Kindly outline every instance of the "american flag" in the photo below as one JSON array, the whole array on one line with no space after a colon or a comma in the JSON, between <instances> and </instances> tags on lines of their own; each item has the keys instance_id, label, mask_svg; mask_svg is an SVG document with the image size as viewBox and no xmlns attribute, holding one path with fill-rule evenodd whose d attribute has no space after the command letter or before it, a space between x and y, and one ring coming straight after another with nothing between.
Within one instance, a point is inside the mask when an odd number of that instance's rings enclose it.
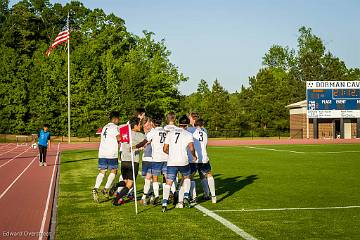
<instances>
[{"instance_id":1,"label":"american flag","mask_svg":"<svg viewBox=\"0 0 360 240\"><path fill-rule=\"evenodd\" d=\"M52 44L46 52L45 55L48 56L51 54L52 50L62 43L67 42L70 38L70 32L67 26L64 30L59 33Z\"/></svg>"}]
</instances>

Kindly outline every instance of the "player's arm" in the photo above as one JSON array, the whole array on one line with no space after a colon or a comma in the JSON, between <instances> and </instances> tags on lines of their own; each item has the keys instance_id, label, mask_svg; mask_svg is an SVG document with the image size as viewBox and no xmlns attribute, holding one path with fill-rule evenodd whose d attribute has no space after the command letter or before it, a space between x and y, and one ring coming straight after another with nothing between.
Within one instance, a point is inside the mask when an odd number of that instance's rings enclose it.
<instances>
[{"instance_id":1,"label":"player's arm","mask_svg":"<svg viewBox=\"0 0 360 240\"><path fill-rule=\"evenodd\" d=\"M163 146L163 152L167 154L169 154L169 144L166 144L166 142Z\"/></svg>"},{"instance_id":2,"label":"player's arm","mask_svg":"<svg viewBox=\"0 0 360 240\"><path fill-rule=\"evenodd\" d=\"M192 155L193 159L192 161L195 162L197 161L197 157L195 153L195 150L193 142L190 142L188 146Z\"/></svg>"},{"instance_id":3,"label":"player's arm","mask_svg":"<svg viewBox=\"0 0 360 240\"><path fill-rule=\"evenodd\" d=\"M143 141L139 143L134 146L133 145L133 149L139 149L145 146L146 144L147 146L148 140L144 139Z\"/></svg>"}]
</instances>

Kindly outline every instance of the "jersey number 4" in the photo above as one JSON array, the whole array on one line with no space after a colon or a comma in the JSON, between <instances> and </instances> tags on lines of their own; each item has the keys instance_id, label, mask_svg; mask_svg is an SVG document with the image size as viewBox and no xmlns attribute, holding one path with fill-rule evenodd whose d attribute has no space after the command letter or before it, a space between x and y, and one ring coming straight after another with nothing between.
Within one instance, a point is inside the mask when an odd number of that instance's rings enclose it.
<instances>
[{"instance_id":1,"label":"jersey number 4","mask_svg":"<svg viewBox=\"0 0 360 240\"><path fill-rule=\"evenodd\" d=\"M106 138L107 134L108 127L107 129L106 127L103 133L104 138Z\"/></svg>"}]
</instances>

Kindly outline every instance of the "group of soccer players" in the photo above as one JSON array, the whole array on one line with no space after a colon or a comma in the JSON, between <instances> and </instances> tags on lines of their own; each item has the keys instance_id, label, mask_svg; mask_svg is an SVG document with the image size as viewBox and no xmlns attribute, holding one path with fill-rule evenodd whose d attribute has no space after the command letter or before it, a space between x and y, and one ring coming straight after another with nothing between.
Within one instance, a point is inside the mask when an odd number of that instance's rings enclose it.
<instances>
[{"instance_id":1,"label":"group of soccer players","mask_svg":"<svg viewBox=\"0 0 360 240\"><path fill-rule=\"evenodd\" d=\"M208 136L202 119L194 112L180 117L177 124L175 113L171 112L166 115L167 125L162 128L163 116L159 115L151 118L145 116L145 110L140 107L128 123L131 127L131 139L132 145L124 142L120 144L120 117L118 112L111 112L110 117L110 122L102 128L100 141L98 166L99 172L92 192L94 201L99 202L99 189L107 170L110 170L105 186L101 192L107 200L111 196L115 196L112 202L115 205L120 205L133 198L133 189L139 169L140 154L142 153L142 175L145 179L143 194L140 203L146 206L150 203L157 205L160 201L160 180L162 176L162 211L166 212L170 197L177 208L189 207L196 202L197 198L194 177L198 173L200 177L204 194L204 199L216 203L215 184L207 151ZM121 174L117 183L113 184L118 170L118 164L119 152L121 161ZM132 159L134 160L134 170L133 172Z\"/></svg>"}]
</instances>

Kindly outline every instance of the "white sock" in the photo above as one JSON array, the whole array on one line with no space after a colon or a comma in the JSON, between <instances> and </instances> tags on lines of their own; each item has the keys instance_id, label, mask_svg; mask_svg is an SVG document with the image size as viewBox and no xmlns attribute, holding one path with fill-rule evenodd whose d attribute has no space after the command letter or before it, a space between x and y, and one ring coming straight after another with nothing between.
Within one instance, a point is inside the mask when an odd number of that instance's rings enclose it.
<instances>
[{"instance_id":1,"label":"white sock","mask_svg":"<svg viewBox=\"0 0 360 240\"><path fill-rule=\"evenodd\" d=\"M211 176L207 178L208 184L210 189L211 195L212 197L216 196L215 191L215 185L214 178Z\"/></svg>"},{"instance_id":2,"label":"white sock","mask_svg":"<svg viewBox=\"0 0 360 240\"><path fill-rule=\"evenodd\" d=\"M191 182L189 178L185 179L184 179L183 183L184 191L184 198L188 198L190 190Z\"/></svg>"},{"instance_id":3,"label":"white sock","mask_svg":"<svg viewBox=\"0 0 360 240\"><path fill-rule=\"evenodd\" d=\"M96 179L96 182L94 188L98 189L100 186L102 182L105 175L103 173L99 173Z\"/></svg>"},{"instance_id":4,"label":"white sock","mask_svg":"<svg viewBox=\"0 0 360 240\"><path fill-rule=\"evenodd\" d=\"M167 205L168 200L170 192L170 186L166 184L163 190L163 205Z\"/></svg>"},{"instance_id":5,"label":"white sock","mask_svg":"<svg viewBox=\"0 0 360 240\"><path fill-rule=\"evenodd\" d=\"M107 180L105 187L105 189L109 189L111 187L112 183L115 178L116 174L115 176L115 173L110 173Z\"/></svg>"},{"instance_id":6,"label":"white sock","mask_svg":"<svg viewBox=\"0 0 360 240\"><path fill-rule=\"evenodd\" d=\"M183 184L180 188L179 192L178 199L179 202L183 202L184 196L184 188Z\"/></svg>"},{"instance_id":7,"label":"white sock","mask_svg":"<svg viewBox=\"0 0 360 240\"><path fill-rule=\"evenodd\" d=\"M174 194L176 191L176 187L174 181L171 186L171 192Z\"/></svg>"},{"instance_id":8,"label":"white sock","mask_svg":"<svg viewBox=\"0 0 360 240\"><path fill-rule=\"evenodd\" d=\"M143 193L142 199L145 199L146 198L148 193L149 193L150 187L150 183L152 182L148 179L145 179L144 190L144 195Z\"/></svg>"},{"instance_id":9,"label":"white sock","mask_svg":"<svg viewBox=\"0 0 360 240\"><path fill-rule=\"evenodd\" d=\"M159 182L153 182L153 187L154 195L155 197L159 197Z\"/></svg>"},{"instance_id":10,"label":"white sock","mask_svg":"<svg viewBox=\"0 0 360 240\"><path fill-rule=\"evenodd\" d=\"M191 181L191 184L190 191L192 199L195 199L197 196L196 190L196 186L195 181Z\"/></svg>"},{"instance_id":11,"label":"white sock","mask_svg":"<svg viewBox=\"0 0 360 240\"><path fill-rule=\"evenodd\" d=\"M205 196L209 196L210 195L209 190L208 180L205 176L201 181L204 193Z\"/></svg>"},{"instance_id":12,"label":"white sock","mask_svg":"<svg viewBox=\"0 0 360 240\"><path fill-rule=\"evenodd\" d=\"M167 183L162 183L162 189L164 189L166 184Z\"/></svg>"}]
</instances>

